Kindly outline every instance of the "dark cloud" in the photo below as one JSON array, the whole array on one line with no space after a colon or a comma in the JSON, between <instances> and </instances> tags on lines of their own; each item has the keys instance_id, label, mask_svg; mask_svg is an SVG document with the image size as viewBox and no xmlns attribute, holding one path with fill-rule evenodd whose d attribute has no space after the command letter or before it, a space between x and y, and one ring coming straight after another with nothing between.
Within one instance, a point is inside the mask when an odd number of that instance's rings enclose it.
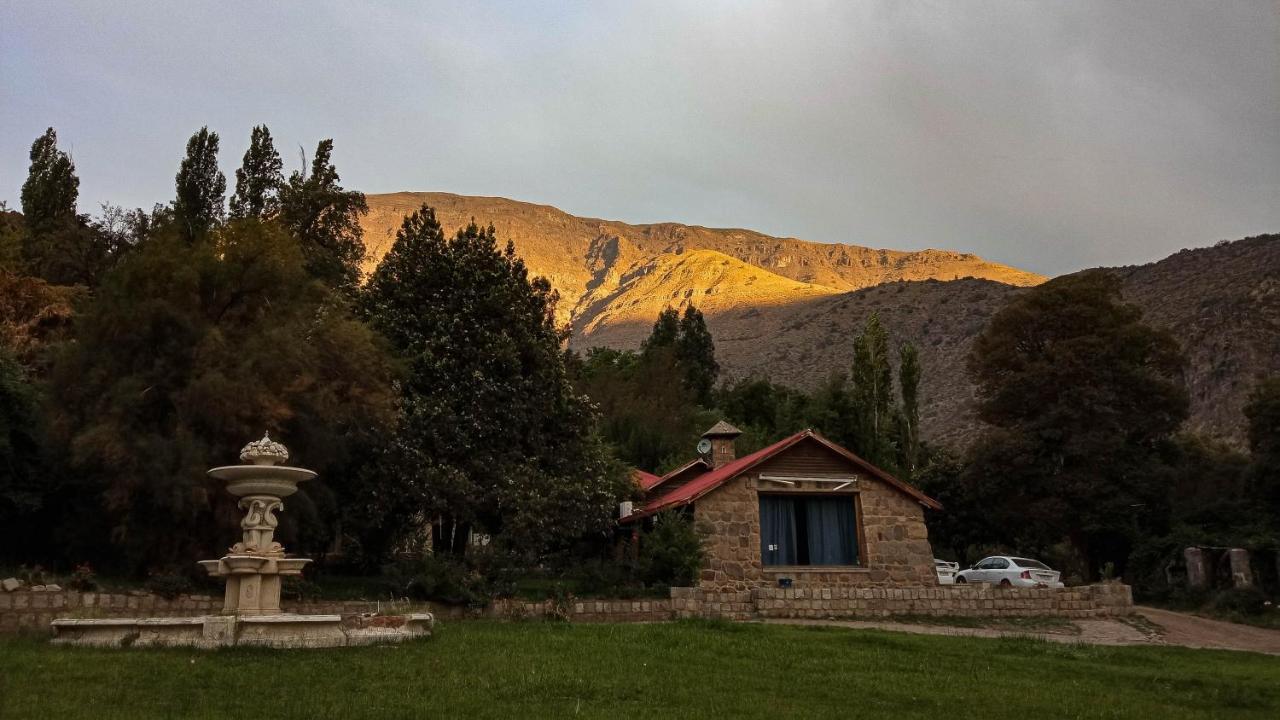
<instances>
[{"instance_id":1,"label":"dark cloud","mask_svg":"<svg viewBox=\"0 0 1280 720\"><path fill-rule=\"evenodd\" d=\"M1280 12L1274 2L1161 2L617 3L434 7L350 4L270 6L210 3L177 15L169 4L38 4L0 7L0 197L16 201L30 140L51 123L75 152L87 208L102 200L142 206L167 199L186 135L206 123L224 136L223 164L230 175L254 123L268 122L295 164L296 146L333 135L345 182L370 191L437 189L550 202L571 212L637 221L668 220L747 227L811 239L904 248L951 247L1047 273L1155 259L1178 249L1280 228Z\"/></svg>"}]
</instances>

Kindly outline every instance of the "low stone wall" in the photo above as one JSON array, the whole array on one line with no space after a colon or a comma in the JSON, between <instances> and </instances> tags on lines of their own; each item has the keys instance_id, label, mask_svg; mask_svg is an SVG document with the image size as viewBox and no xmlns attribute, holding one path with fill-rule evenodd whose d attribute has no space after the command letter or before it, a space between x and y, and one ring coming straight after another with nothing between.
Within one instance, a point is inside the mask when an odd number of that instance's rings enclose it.
<instances>
[{"instance_id":1,"label":"low stone wall","mask_svg":"<svg viewBox=\"0 0 1280 720\"><path fill-rule=\"evenodd\" d=\"M1070 618L1088 618L1131 614L1133 605L1130 587L1119 582L1059 589L1004 588L985 584L975 584L912 588L759 588L737 592L709 592L694 588L672 588L676 617L715 617L732 619L781 618L882 618L897 615L963 616L984 617L1052 616Z\"/></svg>"},{"instance_id":2,"label":"low stone wall","mask_svg":"<svg viewBox=\"0 0 1280 720\"><path fill-rule=\"evenodd\" d=\"M881 618L896 615L969 616L1048 616L1083 618L1123 615L1132 612L1132 598L1129 586L1113 583L1054 590L1003 588L980 584L918 588L758 588L734 592L710 592L695 588L672 588L670 599L616 600L569 599L562 601L498 600L483 610L424 603L360 601L283 602L285 612L320 615L431 612L438 620L555 618L578 622L655 622L683 618L719 618L741 620L772 618ZM0 593L0 635L24 633L48 634L53 618L172 617L217 614L222 607L222 597L188 595L169 600L143 592L121 593L47 592L20 590Z\"/></svg>"}]
</instances>

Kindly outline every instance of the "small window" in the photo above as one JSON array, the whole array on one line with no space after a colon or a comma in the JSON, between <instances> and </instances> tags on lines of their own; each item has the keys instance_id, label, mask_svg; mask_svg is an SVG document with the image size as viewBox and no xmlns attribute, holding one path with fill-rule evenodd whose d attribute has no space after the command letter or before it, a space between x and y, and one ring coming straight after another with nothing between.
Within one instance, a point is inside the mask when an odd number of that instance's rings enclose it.
<instances>
[{"instance_id":1,"label":"small window","mask_svg":"<svg viewBox=\"0 0 1280 720\"><path fill-rule=\"evenodd\" d=\"M1007 569L1009 566L1009 560L1002 558L994 558L991 562L990 569Z\"/></svg>"},{"instance_id":2,"label":"small window","mask_svg":"<svg viewBox=\"0 0 1280 720\"><path fill-rule=\"evenodd\" d=\"M854 497L845 496L760 495L761 552L762 562L765 566L818 565L823 566L851 566L859 564L856 517Z\"/></svg>"}]
</instances>

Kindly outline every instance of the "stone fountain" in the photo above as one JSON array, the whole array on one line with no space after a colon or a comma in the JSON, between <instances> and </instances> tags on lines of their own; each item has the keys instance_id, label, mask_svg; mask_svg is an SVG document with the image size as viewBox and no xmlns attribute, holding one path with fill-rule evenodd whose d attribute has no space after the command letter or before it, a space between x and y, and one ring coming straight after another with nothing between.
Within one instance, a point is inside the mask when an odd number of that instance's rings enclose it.
<instances>
[{"instance_id":1,"label":"stone fountain","mask_svg":"<svg viewBox=\"0 0 1280 720\"><path fill-rule=\"evenodd\" d=\"M430 635L434 620L430 613L391 615L294 614L281 611L282 577L300 576L309 559L288 557L273 536L278 523L275 513L283 510L283 499L297 492L298 483L317 477L315 471L283 465L289 456L286 447L264 435L262 439L248 443L239 454L242 464L212 468L207 475L225 482L228 492L240 498L242 536L221 559L198 561L210 576L224 579L226 585L222 612L218 615L191 617L137 618L68 618L53 620L56 643L103 646L204 646L253 645L277 647L326 647L393 642Z\"/></svg>"},{"instance_id":2,"label":"stone fountain","mask_svg":"<svg viewBox=\"0 0 1280 720\"><path fill-rule=\"evenodd\" d=\"M222 559L199 561L200 565L213 577L225 578L226 585L223 614L243 616L280 614L281 579L287 576L300 576L309 559L287 558L281 545L273 540L277 521L275 513L283 509L283 499L295 493L299 482L313 479L317 473L306 469L281 465L289 457L286 447L264 435L263 439L249 443L240 452L241 465L216 467L208 471L209 476L226 482L228 492L240 498L238 507L246 512L240 524L243 532L241 541L233 545Z\"/></svg>"}]
</instances>

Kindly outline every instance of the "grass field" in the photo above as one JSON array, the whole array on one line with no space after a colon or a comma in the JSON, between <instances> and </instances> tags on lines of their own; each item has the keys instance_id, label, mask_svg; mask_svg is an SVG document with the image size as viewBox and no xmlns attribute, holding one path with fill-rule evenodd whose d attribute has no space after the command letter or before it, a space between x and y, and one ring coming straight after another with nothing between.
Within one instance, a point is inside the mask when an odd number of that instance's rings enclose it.
<instances>
[{"instance_id":1,"label":"grass field","mask_svg":"<svg viewBox=\"0 0 1280 720\"><path fill-rule=\"evenodd\" d=\"M1055 644L1027 639L972 639L825 628L696 622L638 625L474 622L443 624L433 639L401 646L302 651L99 650L55 647L34 639L0 641L0 718L250 718L589 717L958 717L1275 718L1280 717L1280 659L1264 655L1171 648L1112 648Z\"/></svg>"}]
</instances>

